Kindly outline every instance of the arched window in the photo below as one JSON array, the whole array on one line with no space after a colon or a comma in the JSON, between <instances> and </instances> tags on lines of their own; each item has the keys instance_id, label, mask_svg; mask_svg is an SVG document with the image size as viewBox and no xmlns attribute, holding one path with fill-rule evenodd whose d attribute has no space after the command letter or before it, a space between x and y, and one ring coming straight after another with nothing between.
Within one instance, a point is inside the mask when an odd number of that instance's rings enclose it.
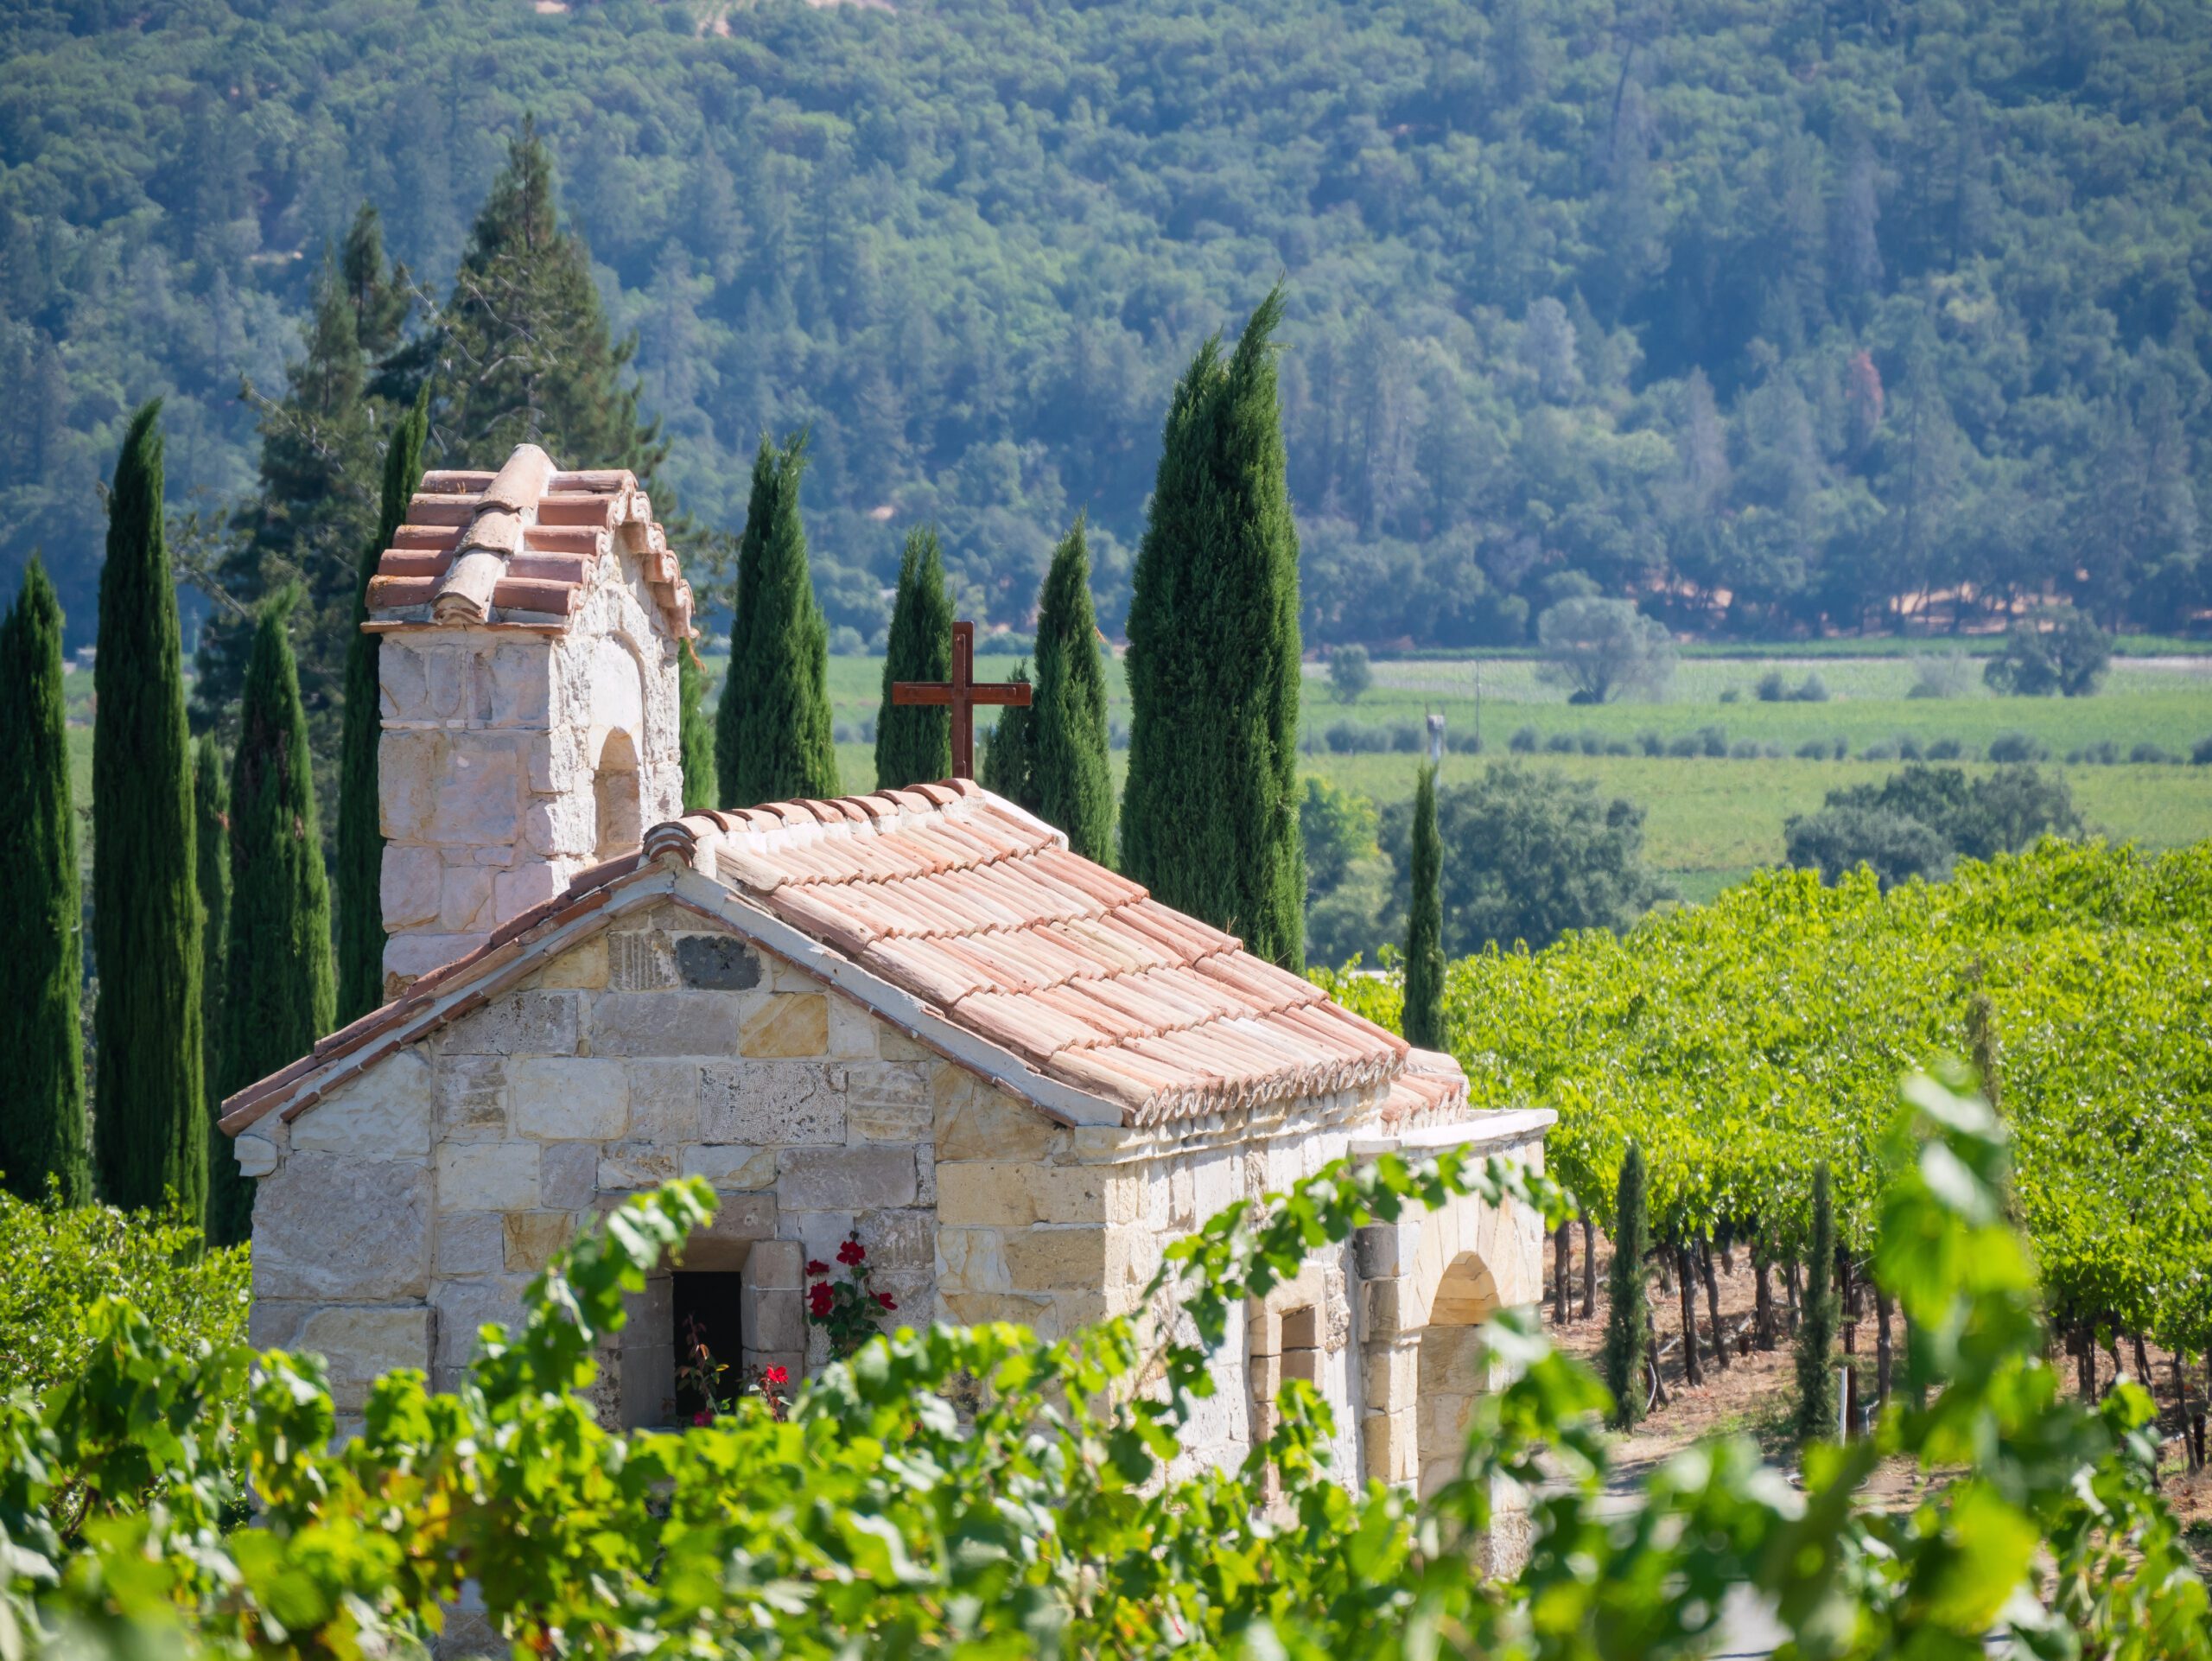
<instances>
[{"instance_id":1,"label":"arched window","mask_svg":"<svg viewBox=\"0 0 2212 1661\"><path fill-rule=\"evenodd\" d=\"M607 732L594 767L594 790L596 829L594 860L603 861L639 847L643 834L641 787L637 750L629 733L619 728Z\"/></svg>"}]
</instances>

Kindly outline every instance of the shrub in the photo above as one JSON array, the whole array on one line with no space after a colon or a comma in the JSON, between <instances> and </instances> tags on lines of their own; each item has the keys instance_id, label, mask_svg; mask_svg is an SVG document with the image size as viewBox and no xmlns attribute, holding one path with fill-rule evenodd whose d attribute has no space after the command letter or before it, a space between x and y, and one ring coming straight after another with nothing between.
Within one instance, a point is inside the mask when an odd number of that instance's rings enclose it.
<instances>
[{"instance_id":1,"label":"shrub","mask_svg":"<svg viewBox=\"0 0 2212 1661\"><path fill-rule=\"evenodd\" d=\"M1800 744L1796 753L1799 759L1815 760L1824 760L1828 758L1831 749L1831 741L1814 739Z\"/></svg>"},{"instance_id":2,"label":"shrub","mask_svg":"<svg viewBox=\"0 0 2212 1661\"><path fill-rule=\"evenodd\" d=\"M1917 699L1949 699L1965 696L1971 684L1971 665L1964 652L1954 651L1938 655L1924 656L1916 659L1916 678L1906 696Z\"/></svg>"},{"instance_id":3,"label":"shrub","mask_svg":"<svg viewBox=\"0 0 2212 1661\"><path fill-rule=\"evenodd\" d=\"M1392 752L1401 754L1421 754L1426 748L1426 734L1422 724L1414 722L1395 722L1389 729L1389 748Z\"/></svg>"},{"instance_id":4,"label":"shrub","mask_svg":"<svg viewBox=\"0 0 2212 1661\"><path fill-rule=\"evenodd\" d=\"M2209 736L2197 741L2191 749L2190 760L2193 765L2212 765L2212 736Z\"/></svg>"},{"instance_id":5,"label":"shrub","mask_svg":"<svg viewBox=\"0 0 2212 1661\"><path fill-rule=\"evenodd\" d=\"M1657 732L1647 729L1637 734L1635 740L1636 745L1646 757L1657 757L1666 754L1666 742ZM2212 739L2208 739L2207 743L2212 745Z\"/></svg>"},{"instance_id":6,"label":"shrub","mask_svg":"<svg viewBox=\"0 0 2212 1661\"><path fill-rule=\"evenodd\" d=\"M1806 678L1790 695L1792 701L1802 703L1823 703L1829 700L1830 694L1818 671L1815 671L1808 673Z\"/></svg>"},{"instance_id":7,"label":"shrub","mask_svg":"<svg viewBox=\"0 0 2212 1661\"><path fill-rule=\"evenodd\" d=\"M1810 815L1791 816L1784 825L1786 859L1790 865L1819 869L1823 881L1831 884L1862 865L1872 870L1885 889L1913 877L1939 879L1949 871L1953 852L1936 830L1901 812L1861 805L1837 805L1832 793L1829 805Z\"/></svg>"},{"instance_id":8,"label":"shrub","mask_svg":"<svg viewBox=\"0 0 2212 1661\"><path fill-rule=\"evenodd\" d=\"M2050 753L2047 745L2032 735L2016 730L1997 735L1988 745L1987 759L1993 763L2031 763L2047 760Z\"/></svg>"},{"instance_id":9,"label":"shrub","mask_svg":"<svg viewBox=\"0 0 2212 1661\"><path fill-rule=\"evenodd\" d=\"M1725 756L1728 749L1728 741L1725 728L1716 725L1707 725L1699 729L1696 735L1703 755L1716 758Z\"/></svg>"},{"instance_id":10,"label":"shrub","mask_svg":"<svg viewBox=\"0 0 2212 1661\"><path fill-rule=\"evenodd\" d=\"M1325 739L1327 748L1334 754L1367 754L1386 752L1390 747L1389 734L1386 729L1347 721L1333 723L1326 729Z\"/></svg>"},{"instance_id":11,"label":"shrub","mask_svg":"<svg viewBox=\"0 0 2212 1661\"><path fill-rule=\"evenodd\" d=\"M1539 748L1539 735L1535 726L1523 726L1514 732L1509 741L1509 749L1515 754L1532 754Z\"/></svg>"},{"instance_id":12,"label":"shrub","mask_svg":"<svg viewBox=\"0 0 2212 1661\"><path fill-rule=\"evenodd\" d=\"M1827 881L1864 862L1887 885L1913 875L1942 876L1955 855L1981 859L2028 847L2046 834L2078 835L2082 826L2064 779L2040 774L2033 766L2005 766L1986 778L1970 780L1961 769L1915 765L1903 768L1879 786L1857 786L1829 792L1821 812L1791 818L1784 826L1789 863L1818 869Z\"/></svg>"},{"instance_id":13,"label":"shrub","mask_svg":"<svg viewBox=\"0 0 2212 1661\"><path fill-rule=\"evenodd\" d=\"M1789 693L1785 678L1780 669L1770 669L1762 675L1755 684L1755 693L1759 701L1768 703L1782 702L1787 699Z\"/></svg>"},{"instance_id":14,"label":"shrub","mask_svg":"<svg viewBox=\"0 0 2212 1661\"><path fill-rule=\"evenodd\" d=\"M1700 756L1704 754L1704 744L1697 734L1679 735L1667 742L1666 753L1669 757L1685 758Z\"/></svg>"},{"instance_id":15,"label":"shrub","mask_svg":"<svg viewBox=\"0 0 2212 1661\"><path fill-rule=\"evenodd\" d=\"M1731 747L1729 754L1733 760L1758 759L1761 753L1761 747L1757 741L1746 740L1737 741Z\"/></svg>"},{"instance_id":16,"label":"shrub","mask_svg":"<svg viewBox=\"0 0 2212 1661\"><path fill-rule=\"evenodd\" d=\"M1603 735L1588 729L1584 729L1576 735L1576 744L1581 754L1589 756L1596 756L1605 754L1605 741Z\"/></svg>"},{"instance_id":17,"label":"shrub","mask_svg":"<svg viewBox=\"0 0 2212 1661\"><path fill-rule=\"evenodd\" d=\"M1330 655L1329 672L1332 695L1338 702L1347 704L1355 703L1371 687L1373 677L1369 654L1363 646L1356 644L1337 646Z\"/></svg>"},{"instance_id":18,"label":"shrub","mask_svg":"<svg viewBox=\"0 0 2212 1661\"><path fill-rule=\"evenodd\" d=\"M2086 614L2069 605L2018 621L2007 632L2003 649L1984 669L1986 684L2002 695L2086 697L2095 691L2111 660L2111 640Z\"/></svg>"},{"instance_id":19,"label":"shrub","mask_svg":"<svg viewBox=\"0 0 2212 1661\"><path fill-rule=\"evenodd\" d=\"M1558 754L1573 754L1577 748L1576 741L1573 735L1563 733L1554 733L1547 738L1544 748L1547 753Z\"/></svg>"},{"instance_id":20,"label":"shrub","mask_svg":"<svg viewBox=\"0 0 2212 1661\"><path fill-rule=\"evenodd\" d=\"M2182 758L2155 743L2146 741L2135 745L2130 752L2129 760L2133 764L2168 765L2178 764Z\"/></svg>"},{"instance_id":21,"label":"shrub","mask_svg":"<svg viewBox=\"0 0 2212 1661\"><path fill-rule=\"evenodd\" d=\"M1946 737L1930 741L1924 748L1924 758L1930 760L1952 760L1961 758L1964 748L1957 738Z\"/></svg>"},{"instance_id":22,"label":"shrub","mask_svg":"<svg viewBox=\"0 0 2212 1661\"><path fill-rule=\"evenodd\" d=\"M1614 738L1606 740L1602 752L1608 756L1628 756L1635 754L1635 748L1628 740Z\"/></svg>"},{"instance_id":23,"label":"shrub","mask_svg":"<svg viewBox=\"0 0 2212 1661\"><path fill-rule=\"evenodd\" d=\"M1740 687L1731 685L1721 691L1719 701L1724 704L1732 704L1740 702L1742 694Z\"/></svg>"},{"instance_id":24,"label":"shrub","mask_svg":"<svg viewBox=\"0 0 2212 1661\"><path fill-rule=\"evenodd\" d=\"M1448 731L1445 746L1449 753L1471 755L1482 754L1485 746L1478 734L1470 729Z\"/></svg>"},{"instance_id":25,"label":"shrub","mask_svg":"<svg viewBox=\"0 0 2212 1661\"><path fill-rule=\"evenodd\" d=\"M2107 739L2099 741L2069 753L2067 759L2069 765L2109 766L2117 764L2120 758L2120 748L2114 741Z\"/></svg>"}]
</instances>

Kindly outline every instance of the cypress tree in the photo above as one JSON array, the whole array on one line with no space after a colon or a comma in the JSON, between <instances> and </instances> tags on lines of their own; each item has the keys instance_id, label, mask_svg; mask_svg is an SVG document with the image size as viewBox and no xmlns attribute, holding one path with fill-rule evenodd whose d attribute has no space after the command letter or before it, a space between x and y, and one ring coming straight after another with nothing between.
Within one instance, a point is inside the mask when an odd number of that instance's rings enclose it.
<instances>
[{"instance_id":1,"label":"cypress tree","mask_svg":"<svg viewBox=\"0 0 2212 1661\"><path fill-rule=\"evenodd\" d=\"M1599 1371L1615 1403L1611 1423L1623 1429L1643 1419L1646 1406L1643 1377L1647 1359L1650 1316L1643 1260L1649 1248L1643 1161L1638 1147L1631 1142L1626 1149L1617 1185L1611 1261L1609 1271L1606 1324Z\"/></svg>"},{"instance_id":2,"label":"cypress tree","mask_svg":"<svg viewBox=\"0 0 2212 1661\"><path fill-rule=\"evenodd\" d=\"M1035 710L1033 698L1031 707L1004 706L985 746L978 781L987 789L1034 814L1040 811L1035 780ZM1024 659L1011 678L1026 683L1031 680L1028 663Z\"/></svg>"},{"instance_id":3,"label":"cypress tree","mask_svg":"<svg viewBox=\"0 0 2212 1661\"><path fill-rule=\"evenodd\" d=\"M203 1079L211 1122L220 1117L223 1087L220 1052L230 897L229 793L221 749L212 734L201 734L194 748L196 886L202 909L201 971L202 982ZM230 1139L211 1127L208 1135L209 1232L213 1233L231 1187L240 1184Z\"/></svg>"},{"instance_id":4,"label":"cypress tree","mask_svg":"<svg viewBox=\"0 0 2212 1661\"><path fill-rule=\"evenodd\" d=\"M1084 522L1080 516L1054 552L1040 597L1036 653L1033 735L1033 777L1039 816L1067 833L1072 851L1101 863L1111 858L1114 807L1109 762L1106 680L1098 647Z\"/></svg>"},{"instance_id":5,"label":"cypress tree","mask_svg":"<svg viewBox=\"0 0 2212 1661\"><path fill-rule=\"evenodd\" d=\"M287 596L277 596L258 621L245 684L232 778L231 896L224 992L220 1091L226 1097L303 1055L333 1024L335 990L330 942L330 904L315 818L306 724L286 625ZM226 1245L247 1238L251 1220L251 1187L232 1167L230 1181L213 1196L207 1227L211 1240Z\"/></svg>"},{"instance_id":6,"label":"cypress tree","mask_svg":"<svg viewBox=\"0 0 2212 1661\"><path fill-rule=\"evenodd\" d=\"M1411 885L1407 936L1402 1030L1409 1044L1441 1050L1446 1040L1443 1010L1444 954L1442 946L1441 850L1438 828L1435 768L1432 764L1420 769L1410 839Z\"/></svg>"},{"instance_id":7,"label":"cypress tree","mask_svg":"<svg viewBox=\"0 0 2212 1661\"><path fill-rule=\"evenodd\" d=\"M802 433L779 449L764 436L753 468L747 518L739 550L730 663L717 714L715 769L723 808L745 807L781 799L833 797L840 792L827 684L827 627L813 592L798 500L807 444Z\"/></svg>"},{"instance_id":8,"label":"cypress tree","mask_svg":"<svg viewBox=\"0 0 2212 1661\"><path fill-rule=\"evenodd\" d=\"M1801 1445L1834 1435L1837 1412L1836 1382L1831 1356L1840 1325L1839 1297L1835 1283L1835 1243L1831 1175L1826 1161L1815 1166L1813 1187L1811 1237L1806 1263L1804 1299L1794 1355L1800 1397L1796 1428Z\"/></svg>"},{"instance_id":9,"label":"cypress tree","mask_svg":"<svg viewBox=\"0 0 2212 1661\"><path fill-rule=\"evenodd\" d=\"M99 1187L107 1200L126 1208L158 1208L172 1193L194 1224L203 1216L207 1158L200 986L200 928L189 748L181 671L181 646L162 521L162 451L157 399L137 411L126 431L111 492L97 640L92 786L95 819L93 942L99 993L95 1013L94 1156Z\"/></svg>"},{"instance_id":10,"label":"cypress tree","mask_svg":"<svg viewBox=\"0 0 2212 1661\"><path fill-rule=\"evenodd\" d=\"M428 386L396 426L385 453L377 532L359 556L346 652L336 837L338 920L338 1021L347 1023L382 1004L384 932L380 888L383 842L380 830L378 759L380 739L379 683L380 635L365 631L367 589L384 550L391 545L419 480L428 425Z\"/></svg>"},{"instance_id":11,"label":"cypress tree","mask_svg":"<svg viewBox=\"0 0 2212 1661\"><path fill-rule=\"evenodd\" d=\"M0 1053L9 1070L8 1087L0 1092L0 1183L21 1199L40 1200L52 1181L63 1204L81 1206L92 1198L80 1022L81 903L69 774L62 655L63 614L54 589L35 552L14 604L0 626L0 790L11 805L14 829L12 856L0 866Z\"/></svg>"},{"instance_id":12,"label":"cypress tree","mask_svg":"<svg viewBox=\"0 0 2212 1661\"><path fill-rule=\"evenodd\" d=\"M1287 489L1272 334L1283 312L1279 287L1254 312L1233 354L1224 360L1218 337L1206 340L1177 386L1165 428L1162 455L1135 575L1127 661L1134 716L1122 827L1123 869L1163 902L1241 935L1254 953L1294 970L1302 967L1304 878L1297 816L1296 748L1300 682L1296 536Z\"/></svg>"},{"instance_id":13,"label":"cypress tree","mask_svg":"<svg viewBox=\"0 0 2212 1661\"><path fill-rule=\"evenodd\" d=\"M896 681L946 681L951 674L953 608L946 586L940 543L933 528L918 527L908 532L902 556L893 615L889 627L874 750L875 784L878 790L947 779L952 772L950 710L941 706L895 706L891 690Z\"/></svg>"},{"instance_id":14,"label":"cypress tree","mask_svg":"<svg viewBox=\"0 0 2212 1661\"><path fill-rule=\"evenodd\" d=\"M679 738L683 778L683 807L686 814L715 808L718 800L715 728L703 710L706 672L690 641L683 643L679 658Z\"/></svg>"}]
</instances>

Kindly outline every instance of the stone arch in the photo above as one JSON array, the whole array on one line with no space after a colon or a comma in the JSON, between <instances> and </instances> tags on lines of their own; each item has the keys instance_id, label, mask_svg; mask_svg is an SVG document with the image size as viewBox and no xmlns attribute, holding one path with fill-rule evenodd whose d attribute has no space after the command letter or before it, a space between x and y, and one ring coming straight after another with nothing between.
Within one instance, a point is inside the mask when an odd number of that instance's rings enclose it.
<instances>
[{"instance_id":1,"label":"stone arch","mask_svg":"<svg viewBox=\"0 0 2212 1661\"><path fill-rule=\"evenodd\" d=\"M1494 1273L1478 1253L1464 1250L1450 1261L1438 1279L1417 1342L1415 1440L1418 1492L1425 1498L1457 1476L1476 1397L1491 1384L1479 1327L1502 1307Z\"/></svg>"}]
</instances>

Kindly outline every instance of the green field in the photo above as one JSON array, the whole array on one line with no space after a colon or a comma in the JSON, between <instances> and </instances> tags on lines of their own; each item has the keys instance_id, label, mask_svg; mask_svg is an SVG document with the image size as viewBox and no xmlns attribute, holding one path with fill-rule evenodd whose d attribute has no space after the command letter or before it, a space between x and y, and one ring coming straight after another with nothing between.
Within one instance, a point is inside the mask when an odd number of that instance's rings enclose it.
<instances>
[{"instance_id":1,"label":"green field","mask_svg":"<svg viewBox=\"0 0 2212 1661\"><path fill-rule=\"evenodd\" d=\"M2183 756L2212 732L2212 659L2120 659L2099 696L2077 700L2000 698L1986 693L1973 665L1968 692L1955 698L1911 698L1915 663L1897 658L1795 659L1685 658L1663 701L1572 707L1526 658L1377 662L1373 689L1351 707L1331 698L1325 665L1309 665L1306 718L1309 771L1384 802L1410 795L1416 758L1410 754L1330 754L1322 735L1339 721L1385 729L1440 710L1454 735L1477 731L1476 675L1480 667L1484 755L1447 755L1445 782L1505 755L1511 734L1529 726L1543 737L1592 731L1621 741L1650 730L1669 737L1718 724L1733 741L1781 745L1792 754L1745 760L1543 754L1520 759L1583 778L1645 807L1647 856L1687 901L1703 901L1755 868L1781 859L1784 819L1818 808L1827 790L1886 777L1897 760L1856 759L1865 746L1909 735L1923 742L1953 737L1974 754L2005 732L2027 733L2048 746L2090 825L2111 837L2163 848L2212 836L2212 767L2157 765L2063 766L2067 753L2109 739L2125 753L2146 741ZM843 782L849 791L873 785L871 749L859 736L880 701L880 659L832 658L830 680ZM1793 687L1815 668L1832 695L1827 703L1759 703L1753 691L1759 676L1777 666ZM1853 760L1798 760L1793 751L1808 740L1847 740ZM1129 716L1119 662L1109 666L1112 720L1124 727ZM980 677L1010 675L1014 659L979 658Z\"/></svg>"}]
</instances>

